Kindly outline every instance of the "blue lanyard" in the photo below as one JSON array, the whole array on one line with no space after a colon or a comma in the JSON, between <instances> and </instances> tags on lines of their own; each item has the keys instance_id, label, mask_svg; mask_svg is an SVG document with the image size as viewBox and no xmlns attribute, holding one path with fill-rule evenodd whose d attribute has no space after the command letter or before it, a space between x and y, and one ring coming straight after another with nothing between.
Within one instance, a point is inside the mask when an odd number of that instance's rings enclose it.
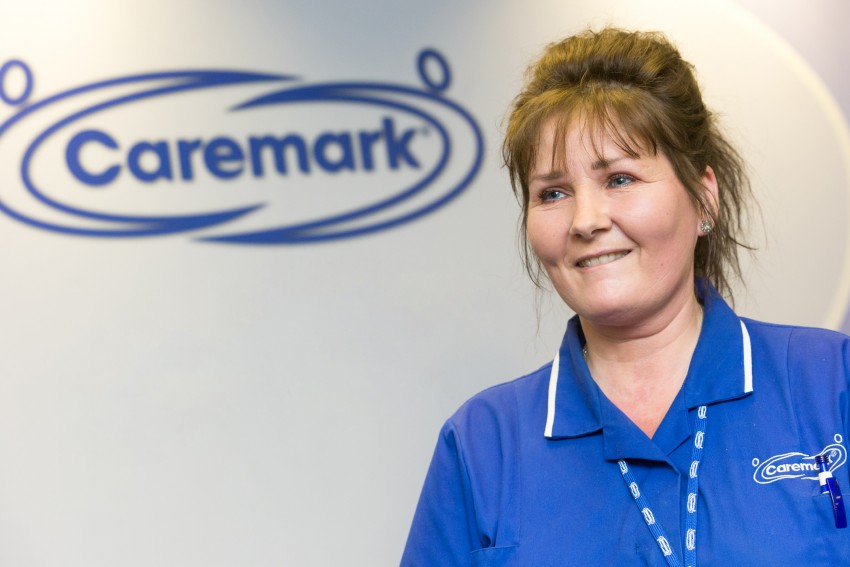
<instances>
[{"instance_id":1,"label":"blue lanyard","mask_svg":"<svg viewBox=\"0 0 850 567\"><path fill-rule=\"evenodd\" d=\"M702 456L706 426L707 406L700 406L697 411L696 432L692 453L692 460L689 472L687 495L687 508L685 546L685 563L687 567L696 567L696 538L697 516L698 470ZM646 497L642 494L636 481L625 460L621 459L619 465L624 480L646 524L657 543L670 567L682 567L682 563L671 547L669 540L661 524L657 521Z\"/></svg>"}]
</instances>

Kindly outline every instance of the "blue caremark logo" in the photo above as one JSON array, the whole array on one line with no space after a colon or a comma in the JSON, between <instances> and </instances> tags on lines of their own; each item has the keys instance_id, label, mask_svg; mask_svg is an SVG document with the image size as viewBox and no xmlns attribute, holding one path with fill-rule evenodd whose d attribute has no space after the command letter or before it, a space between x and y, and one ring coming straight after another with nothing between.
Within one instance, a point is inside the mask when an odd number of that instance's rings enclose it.
<instances>
[{"instance_id":1,"label":"blue caremark logo","mask_svg":"<svg viewBox=\"0 0 850 567\"><path fill-rule=\"evenodd\" d=\"M819 467L814 459L818 455L825 455L829 457L828 471L832 472L845 464L847 460L847 451L843 445L843 436L837 433L834 437L835 443L828 445L818 452L811 455L799 452L791 452L773 456L763 461L757 458L753 459L752 464L755 469L753 476L754 481L759 484L769 484L780 480L793 479L818 480Z\"/></svg>"},{"instance_id":2,"label":"blue caremark logo","mask_svg":"<svg viewBox=\"0 0 850 567\"><path fill-rule=\"evenodd\" d=\"M0 68L0 95L5 103L22 107L0 125L0 155L12 155L20 145L19 190L17 196L0 195L0 211L26 224L52 232L95 237L140 237L202 230L200 240L250 244L294 244L346 238L385 230L415 220L444 206L468 188L480 169L483 155L483 135L470 113L444 95L451 83L451 72L445 57L428 48L418 55L417 68L424 87L380 83L346 82L309 84L294 76L235 71L190 70L132 75L80 86L29 104L35 79L28 65L16 59ZM232 116L242 117L241 131L208 135L162 133L175 126L163 122L161 108L171 100L186 105L178 116L189 124L214 122L221 128L234 124ZM259 86L266 91L226 102L204 98L204 108L217 108L215 116L190 119L194 106L185 97ZM317 186L319 199L333 188L345 187L345 194L321 210L292 194L301 186ZM236 205L209 209L210 186L222 197L221 186L230 188L225 200ZM285 187L270 195L254 190L233 190L254 183ZM191 190L175 193L175 187L205 188L201 205L190 201ZM146 117L142 126L126 118L127 110ZM127 203L139 203L144 214L127 214ZM19 87L14 93L8 78L17 75ZM285 83L268 92L267 83ZM131 195L130 200L116 200L115 195ZM151 202L152 187L160 191ZM289 199L283 207L274 200ZM24 197L27 206L15 206ZM180 205L172 207L167 195ZM256 112L268 112L259 120Z\"/></svg>"}]
</instances>

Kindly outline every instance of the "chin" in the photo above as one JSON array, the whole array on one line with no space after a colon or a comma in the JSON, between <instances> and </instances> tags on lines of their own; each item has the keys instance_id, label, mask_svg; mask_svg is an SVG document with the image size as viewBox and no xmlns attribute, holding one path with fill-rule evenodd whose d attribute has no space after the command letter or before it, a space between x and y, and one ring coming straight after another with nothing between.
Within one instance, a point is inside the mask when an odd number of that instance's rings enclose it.
<instances>
[{"instance_id":1,"label":"chin","mask_svg":"<svg viewBox=\"0 0 850 567\"><path fill-rule=\"evenodd\" d=\"M640 302L642 298L634 292L634 286L628 285L622 285L618 282L614 285L606 285L602 284L573 286L567 288L568 293L558 293L566 304L578 313L587 312L616 312L628 310ZM569 290L577 290L581 293L569 293Z\"/></svg>"},{"instance_id":2,"label":"chin","mask_svg":"<svg viewBox=\"0 0 850 567\"><path fill-rule=\"evenodd\" d=\"M618 309L611 309L603 310L599 309L593 310L588 310L583 313L576 311L582 319L598 326L615 327L637 326L645 319L636 309L623 307Z\"/></svg>"},{"instance_id":3,"label":"chin","mask_svg":"<svg viewBox=\"0 0 850 567\"><path fill-rule=\"evenodd\" d=\"M644 294L636 294L633 289L623 289L619 286L605 289L599 289L592 294L584 294L580 297L565 298L567 305L583 319L596 325L609 326L639 326L645 323L655 313L664 309L665 300L658 297L649 297Z\"/></svg>"}]
</instances>

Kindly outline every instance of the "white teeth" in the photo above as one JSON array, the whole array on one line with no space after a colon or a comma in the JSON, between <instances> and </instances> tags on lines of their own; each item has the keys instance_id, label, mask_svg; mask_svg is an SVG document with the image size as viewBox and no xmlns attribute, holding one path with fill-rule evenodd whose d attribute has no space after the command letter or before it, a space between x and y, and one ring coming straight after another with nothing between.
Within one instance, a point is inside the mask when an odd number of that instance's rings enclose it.
<instances>
[{"instance_id":1,"label":"white teeth","mask_svg":"<svg viewBox=\"0 0 850 567\"><path fill-rule=\"evenodd\" d=\"M616 252L595 257L584 260L578 263L578 267L591 267L609 263L623 257L629 253L627 252Z\"/></svg>"}]
</instances>

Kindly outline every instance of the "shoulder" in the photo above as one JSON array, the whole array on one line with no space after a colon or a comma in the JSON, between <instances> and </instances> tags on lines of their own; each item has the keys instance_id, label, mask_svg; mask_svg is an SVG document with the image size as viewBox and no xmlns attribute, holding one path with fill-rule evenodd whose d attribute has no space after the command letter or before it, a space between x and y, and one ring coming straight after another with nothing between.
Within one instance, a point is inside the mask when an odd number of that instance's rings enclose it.
<instances>
[{"instance_id":1,"label":"shoulder","mask_svg":"<svg viewBox=\"0 0 850 567\"><path fill-rule=\"evenodd\" d=\"M823 328L799 326L769 323L746 318L741 318L752 338L768 342L785 343L791 349L807 349L814 348L841 349L846 348L850 337L840 332Z\"/></svg>"},{"instance_id":2,"label":"shoulder","mask_svg":"<svg viewBox=\"0 0 850 567\"><path fill-rule=\"evenodd\" d=\"M802 378L808 376L817 383L823 384L831 377L844 387L850 375L850 337L842 333L828 329L768 323L742 318L752 340L754 360L758 360L759 355L774 359L777 364L783 366L790 375Z\"/></svg>"},{"instance_id":3,"label":"shoulder","mask_svg":"<svg viewBox=\"0 0 850 567\"><path fill-rule=\"evenodd\" d=\"M545 410L547 402L549 379L553 362L549 362L536 370L519 378L490 387L478 393L469 399L449 418L444 428L462 436L486 437L488 432L503 435L506 429L517 429L522 421L534 420L536 414L542 415L545 423Z\"/></svg>"}]
</instances>

